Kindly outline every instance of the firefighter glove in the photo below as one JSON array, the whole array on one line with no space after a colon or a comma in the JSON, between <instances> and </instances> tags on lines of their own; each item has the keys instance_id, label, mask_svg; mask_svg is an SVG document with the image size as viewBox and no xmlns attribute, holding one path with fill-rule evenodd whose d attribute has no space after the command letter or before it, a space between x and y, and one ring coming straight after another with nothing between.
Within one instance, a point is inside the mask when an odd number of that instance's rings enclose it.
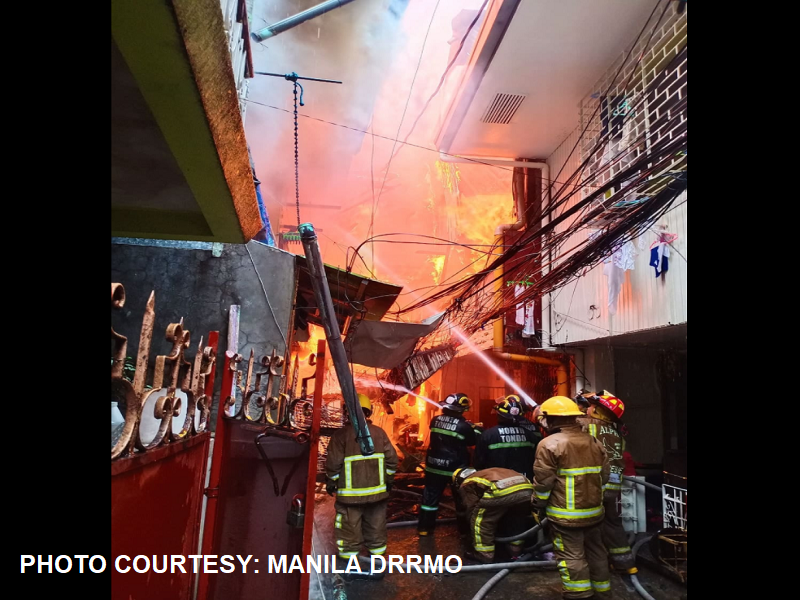
<instances>
[{"instance_id":1,"label":"firefighter glove","mask_svg":"<svg viewBox=\"0 0 800 600\"><path fill-rule=\"evenodd\" d=\"M329 495L333 496L336 493L337 489L337 485L336 481L330 480L328 480L326 486L326 491Z\"/></svg>"}]
</instances>

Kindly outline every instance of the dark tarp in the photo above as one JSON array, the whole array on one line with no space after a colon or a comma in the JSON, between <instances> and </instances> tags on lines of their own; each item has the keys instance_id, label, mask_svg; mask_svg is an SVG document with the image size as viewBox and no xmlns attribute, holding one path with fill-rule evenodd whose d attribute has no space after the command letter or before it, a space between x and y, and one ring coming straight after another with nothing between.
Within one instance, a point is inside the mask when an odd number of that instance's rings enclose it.
<instances>
[{"instance_id":1,"label":"dark tarp","mask_svg":"<svg viewBox=\"0 0 800 600\"><path fill-rule=\"evenodd\" d=\"M351 362L364 366L386 369L391 369L399 365L410 356L420 338L432 332L440 322L444 313L434 316L420 323L408 323L385 321L361 321L352 334L348 335L345 346L349 353Z\"/></svg>"}]
</instances>

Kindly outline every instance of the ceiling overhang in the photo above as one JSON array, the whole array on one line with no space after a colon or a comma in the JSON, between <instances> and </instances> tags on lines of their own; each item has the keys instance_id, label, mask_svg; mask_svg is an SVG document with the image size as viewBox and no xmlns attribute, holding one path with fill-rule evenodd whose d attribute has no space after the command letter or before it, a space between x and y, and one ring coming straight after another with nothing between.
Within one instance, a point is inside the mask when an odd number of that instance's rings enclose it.
<instances>
[{"instance_id":1,"label":"ceiling overhang","mask_svg":"<svg viewBox=\"0 0 800 600\"><path fill-rule=\"evenodd\" d=\"M652 0L560 0L495 0L490 5L469 64L437 139L437 148L446 154L487 159L543 158L549 156L578 125L579 104L592 87L632 43L654 8Z\"/></svg>"},{"instance_id":2,"label":"ceiling overhang","mask_svg":"<svg viewBox=\"0 0 800 600\"><path fill-rule=\"evenodd\" d=\"M262 228L231 61L227 35L224 29L219 0L112 0L112 236L242 243L248 241Z\"/></svg>"}]
</instances>

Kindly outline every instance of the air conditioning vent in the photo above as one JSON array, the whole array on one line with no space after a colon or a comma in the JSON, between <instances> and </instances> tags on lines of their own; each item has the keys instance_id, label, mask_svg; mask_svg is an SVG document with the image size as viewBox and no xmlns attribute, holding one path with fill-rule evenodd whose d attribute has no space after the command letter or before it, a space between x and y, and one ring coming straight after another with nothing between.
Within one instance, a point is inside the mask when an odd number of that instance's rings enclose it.
<instances>
[{"instance_id":1,"label":"air conditioning vent","mask_svg":"<svg viewBox=\"0 0 800 600\"><path fill-rule=\"evenodd\" d=\"M509 124L525 98L525 95L497 93L481 118L481 122L491 124Z\"/></svg>"}]
</instances>

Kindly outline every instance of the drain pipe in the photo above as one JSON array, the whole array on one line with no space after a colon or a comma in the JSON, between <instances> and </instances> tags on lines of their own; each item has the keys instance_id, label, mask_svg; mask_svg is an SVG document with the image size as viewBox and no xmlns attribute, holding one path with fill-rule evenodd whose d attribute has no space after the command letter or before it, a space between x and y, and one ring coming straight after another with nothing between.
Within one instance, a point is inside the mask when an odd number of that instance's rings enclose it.
<instances>
[{"instance_id":1,"label":"drain pipe","mask_svg":"<svg viewBox=\"0 0 800 600\"><path fill-rule=\"evenodd\" d=\"M257 42L261 42L267 39L275 36L285 31L332 10L353 2L353 0L329 0L290 17L252 33L250 37Z\"/></svg>"}]
</instances>

